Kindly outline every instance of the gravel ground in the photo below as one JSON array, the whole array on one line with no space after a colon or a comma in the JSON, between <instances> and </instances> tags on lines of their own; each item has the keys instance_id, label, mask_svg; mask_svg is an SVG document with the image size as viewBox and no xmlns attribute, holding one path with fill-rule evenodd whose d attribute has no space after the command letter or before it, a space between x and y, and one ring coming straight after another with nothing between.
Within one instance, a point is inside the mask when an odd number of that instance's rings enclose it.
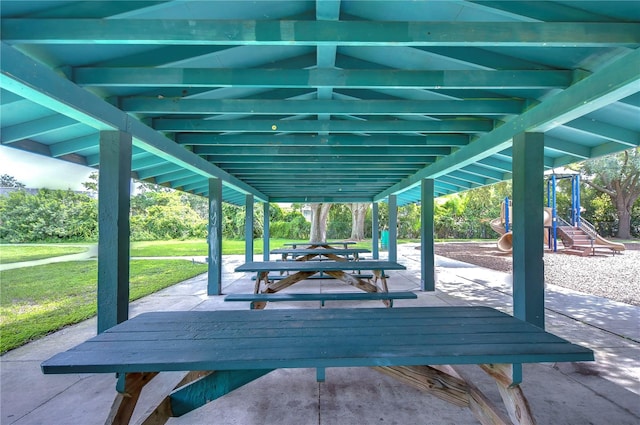
<instances>
[{"instance_id":1,"label":"gravel ground","mask_svg":"<svg viewBox=\"0 0 640 425\"><path fill-rule=\"evenodd\" d=\"M546 283L552 284L633 305L640 306L640 243L638 244L627 244L627 250L620 255L602 255L586 257L556 253L545 253L544 259ZM436 243L435 248L436 254L461 261L508 273L512 272L512 260L511 255L502 253L496 249L496 243Z\"/></svg>"}]
</instances>

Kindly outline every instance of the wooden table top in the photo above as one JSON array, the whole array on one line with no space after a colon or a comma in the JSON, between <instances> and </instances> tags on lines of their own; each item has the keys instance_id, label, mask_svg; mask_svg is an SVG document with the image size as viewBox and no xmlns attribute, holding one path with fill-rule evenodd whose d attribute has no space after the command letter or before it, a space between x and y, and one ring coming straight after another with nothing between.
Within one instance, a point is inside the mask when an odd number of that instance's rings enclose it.
<instances>
[{"instance_id":1,"label":"wooden table top","mask_svg":"<svg viewBox=\"0 0 640 425\"><path fill-rule=\"evenodd\" d=\"M406 267L396 262L376 260L344 261L345 262L328 260L326 261L261 261L248 262L236 268L235 272L289 271L287 272L304 271L364 270L405 270Z\"/></svg>"},{"instance_id":2,"label":"wooden table top","mask_svg":"<svg viewBox=\"0 0 640 425\"><path fill-rule=\"evenodd\" d=\"M318 254L316 255L327 254L333 254L342 255L351 254L370 253L371 251L367 249L363 248L280 248L269 251L272 254L280 254L303 255Z\"/></svg>"},{"instance_id":3,"label":"wooden table top","mask_svg":"<svg viewBox=\"0 0 640 425\"><path fill-rule=\"evenodd\" d=\"M97 373L214 370L238 370L288 368L499 363L564 362L593 360L593 351L575 345L530 324L488 307L408 307L392 308L249 310L159 312L141 314L67 351L56 355L42 363L43 373Z\"/></svg>"}]
</instances>

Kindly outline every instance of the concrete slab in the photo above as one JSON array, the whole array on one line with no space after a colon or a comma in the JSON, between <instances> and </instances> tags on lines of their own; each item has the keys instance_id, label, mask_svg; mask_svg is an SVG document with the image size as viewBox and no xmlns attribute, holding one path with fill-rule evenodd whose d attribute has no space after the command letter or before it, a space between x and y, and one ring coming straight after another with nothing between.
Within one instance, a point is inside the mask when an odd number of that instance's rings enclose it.
<instances>
[{"instance_id":1,"label":"concrete slab","mask_svg":"<svg viewBox=\"0 0 640 425\"><path fill-rule=\"evenodd\" d=\"M562 337L595 349L597 362L525 365L523 388L539 424L640 424L640 342L636 340L639 308L622 304L584 298L581 294L550 287L547 293L552 303L546 317L548 329ZM326 371L326 383L317 383L314 369L281 370L275 371L181 418L172 418L168 424L239 424L318 425L381 423L468 424L477 423L468 410L459 408L400 383L389 377L367 368L334 368ZM21 425L44 424L102 424L115 393L115 377L111 375L43 375L40 371L40 362L95 335L96 323L93 319L60 331L4 355L0 359L0 423ZM437 291L429 293L419 292L417 300L396 300L394 306L488 305L509 312L511 308L510 276L462 263L437 259ZM224 296L206 296L206 274L132 303L130 310L131 317L144 311L246 309L249 303L224 302ZM407 271L390 272L389 286L391 290L419 290L420 279L419 252L409 246L398 251L399 261L407 266ZM165 373L157 377L145 389L133 419L138 421L150 406L163 398L179 381L182 375L178 373ZM244 261L243 256L226 256L223 271L223 292L252 293L254 284L249 275L236 274L232 270ZM492 380L476 366L466 366L462 368L492 400L499 402L500 396ZM302 292L344 290L354 290L334 280L301 281L289 290ZM266 308L318 308L318 303L274 303ZM358 306L363 304L348 302L327 302L325 308ZM366 302L367 306L384 308L381 303Z\"/></svg>"}]
</instances>

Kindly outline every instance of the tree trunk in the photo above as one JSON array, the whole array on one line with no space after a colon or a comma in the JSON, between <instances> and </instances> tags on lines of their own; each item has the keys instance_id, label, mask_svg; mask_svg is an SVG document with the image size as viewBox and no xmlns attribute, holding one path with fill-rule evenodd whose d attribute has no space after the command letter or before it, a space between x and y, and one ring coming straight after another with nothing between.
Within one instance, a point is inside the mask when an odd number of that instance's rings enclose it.
<instances>
[{"instance_id":1,"label":"tree trunk","mask_svg":"<svg viewBox=\"0 0 640 425\"><path fill-rule=\"evenodd\" d=\"M332 204L328 203L312 203L310 205L312 213L311 226L310 238L310 242L326 242L327 225L327 221L329 210Z\"/></svg>"},{"instance_id":2,"label":"tree trunk","mask_svg":"<svg viewBox=\"0 0 640 425\"><path fill-rule=\"evenodd\" d=\"M365 219L366 213L369 207L369 203L353 203L349 204L352 214L352 227L350 239L355 241L359 241L364 239L364 231Z\"/></svg>"},{"instance_id":3,"label":"tree trunk","mask_svg":"<svg viewBox=\"0 0 640 425\"><path fill-rule=\"evenodd\" d=\"M617 237L621 239L631 239L631 214L632 204L629 204L622 193L618 192L615 197L611 195L611 200L616 207L618 219L618 228Z\"/></svg>"}]
</instances>

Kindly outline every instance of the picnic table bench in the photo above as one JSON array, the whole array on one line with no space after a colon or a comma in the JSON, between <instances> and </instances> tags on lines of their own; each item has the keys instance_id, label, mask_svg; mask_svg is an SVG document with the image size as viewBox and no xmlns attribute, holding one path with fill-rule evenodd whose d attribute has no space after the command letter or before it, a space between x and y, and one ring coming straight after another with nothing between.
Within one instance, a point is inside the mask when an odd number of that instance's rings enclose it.
<instances>
[{"instance_id":1,"label":"picnic table bench","mask_svg":"<svg viewBox=\"0 0 640 425\"><path fill-rule=\"evenodd\" d=\"M320 301L322 307L325 305L325 301L356 301L379 300L387 300L392 308L394 299L416 299L417 295L413 292L409 291L395 291L393 292L376 292L372 293L362 292L342 292L320 293L299 293L249 294L230 294L225 297L225 301L237 301L250 302L250 308L253 309L261 302L280 302L303 301Z\"/></svg>"},{"instance_id":2,"label":"picnic table bench","mask_svg":"<svg viewBox=\"0 0 640 425\"><path fill-rule=\"evenodd\" d=\"M275 293L318 273L322 272L366 292L388 292L385 270L403 270L407 268L396 262L372 260L353 262L329 260L325 261L278 261L248 262L236 268L236 272L257 272L254 294L260 293L260 288L264 284L263 293ZM362 270L371 270L374 277L372 283L355 274L345 273L349 271L359 271ZM287 272L291 274L279 280L269 280L269 272ZM263 308L264 304L256 303L256 308ZM377 286L380 281L380 287Z\"/></svg>"},{"instance_id":3,"label":"picnic table bench","mask_svg":"<svg viewBox=\"0 0 640 425\"><path fill-rule=\"evenodd\" d=\"M192 311L144 313L114 327L65 352L60 353L41 363L44 374L91 373L119 373L118 392L107 423L128 423L143 388L158 373L169 371L187 371L179 385L166 395L157 407L148 411L149 423L160 424L175 416L180 416L228 393L278 368L370 367L460 406L466 406L485 423L510 423L503 413L453 366L459 364L478 364L495 379L513 423L533 423L534 419L518 384L519 379L510 375L508 364L543 362L569 362L593 360L593 351L570 343L535 326L488 307L403 307L394 308Z\"/></svg>"}]
</instances>

